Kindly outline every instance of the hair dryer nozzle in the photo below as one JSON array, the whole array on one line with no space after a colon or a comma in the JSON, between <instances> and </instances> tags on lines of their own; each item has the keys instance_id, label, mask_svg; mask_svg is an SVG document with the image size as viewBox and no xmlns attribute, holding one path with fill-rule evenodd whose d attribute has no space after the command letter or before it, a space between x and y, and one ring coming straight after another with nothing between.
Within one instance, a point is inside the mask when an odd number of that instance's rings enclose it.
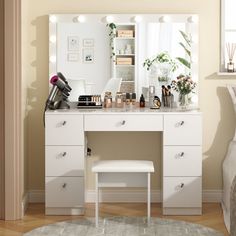
<instances>
[{"instance_id":1,"label":"hair dryer nozzle","mask_svg":"<svg viewBox=\"0 0 236 236\"><path fill-rule=\"evenodd\" d=\"M57 75L53 75L55 76L51 77L50 82L51 84L55 85L58 80L59 79Z\"/></svg>"}]
</instances>

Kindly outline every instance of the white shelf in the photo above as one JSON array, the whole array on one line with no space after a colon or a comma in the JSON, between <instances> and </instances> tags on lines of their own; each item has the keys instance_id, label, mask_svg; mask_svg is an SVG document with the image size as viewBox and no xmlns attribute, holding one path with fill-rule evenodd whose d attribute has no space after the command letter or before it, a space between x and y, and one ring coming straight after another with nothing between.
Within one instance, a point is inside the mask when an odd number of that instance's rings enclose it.
<instances>
[{"instance_id":1,"label":"white shelf","mask_svg":"<svg viewBox=\"0 0 236 236\"><path fill-rule=\"evenodd\" d=\"M116 54L116 56L135 56L135 54Z\"/></svg>"},{"instance_id":2,"label":"white shelf","mask_svg":"<svg viewBox=\"0 0 236 236\"><path fill-rule=\"evenodd\" d=\"M236 76L236 72L230 73L232 72L218 72L217 75L222 76Z\"/></svg>"},{"instance_id":3,"label":"white shelf","mask_svg":"<svg viewBox=\"0 0 236 236\"><path fill-rule=\"evenodd\" d=\"M114 39L121 40L125 40L129 39L134 40L136 38L134 37L117 37Z\"/></svg>"},{"instance_id":4,"label":"white shelf","mask_svg":"<svg viewBox=\"0 0 236 236\"><path fill-rule=\"evenodd\" d=\"M122 81L122 83L134 83L134 81Z\"/></svg>"},{"instance_id":5,"label":"white shelf","mask_svg":"<svg viewBox=\"0 0 236 236\"><path fill-rule=\"evenodd\" d=\"M117 67L129 67L134 68L136 66L132 65L114 65Z\"/></svg>"}]
</instances>

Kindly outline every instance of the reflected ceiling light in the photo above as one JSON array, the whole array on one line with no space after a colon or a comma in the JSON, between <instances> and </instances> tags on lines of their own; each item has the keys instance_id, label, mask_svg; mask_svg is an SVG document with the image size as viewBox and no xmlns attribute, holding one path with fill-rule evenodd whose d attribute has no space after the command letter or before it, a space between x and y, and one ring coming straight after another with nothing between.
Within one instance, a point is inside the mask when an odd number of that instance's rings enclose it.
<instances>
[{"instance_id":1,"label":"reflected ceiling light","mask_svg":"<svg viewBox=\"0 0 236 236\"><path fill-rule=\"evenodd\" d=\"M166 23L171 21L171 20L170 16L166 15L159 18L159 20L160 23Z\"/></svg>"},{"instance_id":2,"label":"reflected ceiling light","mask_svg":"<svg viewBox=\"0 0 236 236\"><path fill-rule=\"evenodd\" d=\"M51 15L49 19L51 23L56 23L57 21L57 17L55 15Z\"/></svg>"},{"instance_id":3,"label":"reflected ceiling light","mask_svg":"<svg viewBox=\"0 0 236 236\"><path fill-rule=\"evenodd\" d=\"M55 63L56 61L56 56L50 56L50 59L49 59L51 63Z\"/></svg>"},{"instance_id":4,"label":"reflected ceiling light","mask_svg":"<svg viewBox=\"0 0 236 236\"><path fill-rule=\"evenodd\" d=\"M56 37L57 36L53 35L51 36L50 37L50 42L52 43L56 43Z\"/></svg>"},{"instance_id":5,"label":"reflected ceiling light","mask_svg":"<svg viewBox=\"0 0 236 236\"><path fill-rule=\"evenodd\" d=\"M193 15L186 20L190 23L197 23L198 21L198 16L197 15Z\"/></svg>"},{"instance_id":6,"label":"reflected ceiling light","mask_svg":"<svg viewBox=\"0 0 236 236\"><path fill-rule=\"evenodd\" d=\"M108 16L106 16L106 21L107 23L111 23L114 22L114 17L110 15Z\"/></svg>"},{"instance_id":7,"label":"reflected ceiling light","mask_svg":"<svg viewBox=\"0 0 236 236\"><path fill-rule=\"evenodd\" d=\"M138 15L134 17L134 21L137 23L141 22L142 21L142 17Z\"/></svg>"}]
</instances>

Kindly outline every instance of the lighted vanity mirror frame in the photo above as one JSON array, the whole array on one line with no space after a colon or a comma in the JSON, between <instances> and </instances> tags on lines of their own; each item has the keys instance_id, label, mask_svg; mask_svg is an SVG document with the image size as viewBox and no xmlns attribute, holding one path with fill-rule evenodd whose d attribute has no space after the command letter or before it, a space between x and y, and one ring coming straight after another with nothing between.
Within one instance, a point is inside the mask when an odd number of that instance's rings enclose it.
<instances>
[{"instance_id":1,"label":"lighted vanity mirror frame","mask_svg":"<svg viewBox=\"0 0 236 236\"><path fill-rule=\"evenodd\" d=\"M81 14L53 14L49 15L49 79L60 69L57 65L58 55L57 48L58 50L58 37L57 33L58 27L58 23L82 24L85 22L93 23L102 22L105 26L109 23L121 24L133 24L137 29L141 22L150 23L154 23L167 24L171 22L176 23L185 23L189 25L189 26L193 41L191 47L192 58L191 69L191 76L193 80L197 83L196 94L191 98L194 104L194 108L198 106L198 15L194 14L129 14ZM141 79L137 77L138 69L135 65L135 91L137 94L137 98L142 94L142 88L145 78ZM137 48L135 53L138 55ZM137 37L136 41L137 43L139 39ZM95 43L93 42L86 42L89 43ZM110 79L112 76L110 74ZM108 69L112 70L111 68Z\"/></svg>"}]
</instances>

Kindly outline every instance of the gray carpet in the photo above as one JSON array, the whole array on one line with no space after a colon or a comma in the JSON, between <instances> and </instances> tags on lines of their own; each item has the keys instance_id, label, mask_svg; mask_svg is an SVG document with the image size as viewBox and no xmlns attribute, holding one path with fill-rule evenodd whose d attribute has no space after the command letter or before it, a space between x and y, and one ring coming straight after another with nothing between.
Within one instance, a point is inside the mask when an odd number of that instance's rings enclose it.
<instances>
[{"instance_id":1,"label":"gray carpet","mask_svg":"<svg viewBox=\"0 0 236 236\"><path fill-rule=\"evenodd\" d=\"M94 219L78 219L70 221L61 222L38 228L23 235L26 236L43 236L47 235L54 236L96 236L100 235L111 236L178 236L186 236L184 235L193 236L222 236L224 235L212 229L204 227L200 225L190 223L182 221L169 220L169 219L152 218L150 223L148 226L145 217L111 217L109 218L101 219L99 223L99 227L97 229L94 224Z\"/></svg>"}]
</instances>

